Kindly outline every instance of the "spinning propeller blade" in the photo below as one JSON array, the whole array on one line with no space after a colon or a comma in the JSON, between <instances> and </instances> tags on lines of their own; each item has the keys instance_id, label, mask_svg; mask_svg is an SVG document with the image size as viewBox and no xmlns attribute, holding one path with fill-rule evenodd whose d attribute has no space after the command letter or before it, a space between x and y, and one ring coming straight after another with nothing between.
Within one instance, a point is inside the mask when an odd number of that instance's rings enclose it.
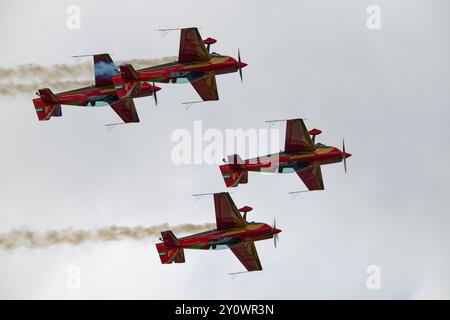
<instances>
[{"instance_id":1,"label":"spinning propeller blade","mask_svg":"<svg viewBox=\"0 0 450 320\"><path fill-rule=\"evenodd\" d=\"M239 66L238 68L241 82L243 82L243 77L241 63L240 49L238 49L238 66Z\"/></svg>"},{"instance_id":2,"label":"spinning propeller blade","mask_svg":"<svg viewBox=\"0 0 450 320\"><path fill-rule=\"evenodd\" d=\"M347 173L346 157L345 145L345 141L343 138L343 145L342 149L343 153L343 160L345 173Z\"/></svg>"},{"instance_id":3,"label":"spinning propeller blade","mask_svg":"<svg viewBox=\"0 0 450 320\"><path fill-rule=\"evenodd\" d=\"M278 233L274 233L273 235L274 243L274 247L277 248L277 244L279 240L278 235ZM272 228L275 229L276 229L276 221L274 217L274 220Z\"/></svg>"},{"instance_id":4,"label":"spinning propeller blade","mask_svg":"<svg viewBox=\"0 0 450 320\"><path fill-rule=\"evenodd\" d=\"M157 106L157 104L158 104L156 91L153 91L154 100L155 102L155 106ZM153 85L154 86L155 86L154 82Z\"/></svg>"}]
</instances>

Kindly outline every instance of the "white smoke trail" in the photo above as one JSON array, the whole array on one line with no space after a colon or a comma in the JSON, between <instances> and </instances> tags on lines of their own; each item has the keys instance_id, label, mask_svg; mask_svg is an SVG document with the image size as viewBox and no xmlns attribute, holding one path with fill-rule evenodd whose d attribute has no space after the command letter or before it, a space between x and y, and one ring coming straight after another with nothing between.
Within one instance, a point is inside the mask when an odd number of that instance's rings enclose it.
<instances>
[{"instance_id":1,"label":"white smoke trail","mask_svg":"<svg viewBox=\"0 0 450 320\"><path fill-rule=\"evenodd\" d=\"M0 249L12 251L21 247L32 249L46 248L56 245L64 245L77 246L86 243L92 243L118 241L125 240L143 240L157 236L159 236L161 231L172 230L175 234L180 233L195 233L216 228L214 224L183 224L171 227L166 223L161 225L148 227L140 226L133 227L109 226L91 230L69 228L60 230L51 230L43 232L39 232L27 229L17 229L4 234L0 234Z\"/></svg>"},{"instance_id":2,"label":"white smoke trail","mask_svg":"<svg viewBox=\"0 0 450 320\"><path fill-rule=\"evenodd\" d=\"M95 82L94 77L93 63L88 63L65 64L58 64L51 66L43 66L35 64L28 64L22 65L12 68L0 68L0 96L18 96L16 95L31 96L40 88L49 88L54 92L70 90L91 85ZM155 59L133 59L126 61L118 61L117 65L125 63L130 63L136 69L144 68L175 61L177 57L171 56ZM79 79L91 79L83 81Z\"/></svg>"},{"instance_id":3,"label":"white smoke trail","mask_svg":"<svg viewBox=\"0 0 450 320\"><path fill-rule=\"evenodd\" d=\"M93 63L83 62L84 63L64 64L57 64L50 66L43 66L36 64L27 64L21 65L11 68L0 68L0 80L27 80L31 78L34 80L55 81L64 78L70 79L75 77L91 77L93 80ZM133 59L125 61L119 61L115 64L118 66L124 63L129 63L136 69L144 68L175 61L177 57L171 56L155 59Z\"/></svg>"},{"instance_id":4,"label":"white smoke trail","mask_svg":"<svg viewBox=\"0 0 450 320\"><path fill-rule=\"evenodd\" d=\"M30 96L38 90L36 89L45 88L50 88L55 94L59 91L64 91L89 86L93 84L93 81L90 82L88 81L43 81L42 82L24 83L12 83L4 84L0 85L0 96Z\"/></svg>"}]
</instances>

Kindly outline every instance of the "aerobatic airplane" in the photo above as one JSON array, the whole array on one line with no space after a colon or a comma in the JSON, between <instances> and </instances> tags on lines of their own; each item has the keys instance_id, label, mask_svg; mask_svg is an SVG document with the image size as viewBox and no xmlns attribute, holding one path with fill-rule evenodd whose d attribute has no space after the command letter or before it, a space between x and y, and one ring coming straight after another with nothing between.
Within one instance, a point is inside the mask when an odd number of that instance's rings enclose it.
<instances>
[{"instance_id":1,"label":"aerobatic airplane","mask_svg":"<svg viewBox=\"0 0 450 320\"><path fill-rule=\"evenodd\" d=\"M238 60L231 57L218 54L214 52L210 53L210 45L216 43L216 39L208 38L203 41L197 28L193 27L180 29L181 33L178 60L174 62L148 68L136 70L129 64L121 66L121 74L112 78L120 97L126 96L136 82L140 83L145 82L180 83L185 83L190 82L203 101L210 101L219 100L215 76L221 74L236 72L238 71L242 82L242 70L247 64L241 61L240 53L238 49ZM179 30L177 29L164 29L167 30Z\"/></svg>"},{"instance_id":2,"label":"aerobatic airplane","mask_svg":"<svg viewBox=\"0 0 450 320\"><path fill-rule=\"evenodd\" d=\"M94 63L95 85L55 94L49 88L39 89L38 92L39 98L34 99L33 101L37 114L39 120L48 120L52 117L58 117L62 116L61 105L68 105L88 107L96 107L108 105L114 110L125 123L135 122L139 122L139 118L134 103L133 98L143 97L153 95L157 103L156 93L160 88L148 83L143 83L135 84L126 97L119 97L112 81L112 76L119 73L119 71L109 55L110 54L98 54L93 55Z\"/></svg>"},{"instance_id":3,"label":"aerobatic airplane","mask_svg":"<svg viewBox=\"0 0 450 320\"><path fill-rule=\"evenodd\" d=\"M215 193L214 198L216 221L217 229L181 238L177 238L171 231L166 231L161 233L162 237L159 239L164 242L156 244L160 259L163 264L178 263L185 263L184 249L207 249L211 250L230 249L245 267L249 271L255 271L262 270L262 268L254 242L256 241L274 238L275 248L278 240L278 233L282 231L276 228L275 220L273 226L266 224L246 221L247 213L253 209L247 206L238 209L231 198L229 193ZM240 211L244 213L242 217Z\"/></svg>"},{"instance_id":4,"label":"aerobatic airplane","mask_svg":"<svg viewBox=\"0 0 450 320\"><path fill-rule=\"evenodd\" d=\"M244 184L248 182L248 171L263 172L296 173L310 191L315 190L323 190L324 187L320 165L342 162L343 160L345 172L347 172L346 159L352 155L346 152L344 140L342 151L335 147L327 146L320 143L315 144L315 136L320 134L321 130L315 129L308 131L302 119L287 120L284 152L259 157L243 161L237 154L228 157L228 163L219 167L227 187L235 187L240 183ZM268 122L284 121L286 120L277 120Z\"/></svg>"}]
</instances>

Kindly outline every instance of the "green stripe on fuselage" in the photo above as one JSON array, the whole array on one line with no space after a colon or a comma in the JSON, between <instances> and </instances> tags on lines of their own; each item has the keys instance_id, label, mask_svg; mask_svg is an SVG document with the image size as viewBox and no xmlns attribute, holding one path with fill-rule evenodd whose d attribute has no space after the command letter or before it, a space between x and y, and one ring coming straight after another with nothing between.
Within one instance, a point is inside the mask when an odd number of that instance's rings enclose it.
<instances>
[{"instance_id":1,"label":"green stripe on fuselage","mask_svg":"<svg viewBox=\"0 0 450 320\"><path fill-rule=\"evenodd\" d=\"M82 102L80 101L73 101L75 102L65 103L65 105L73 105L77 106L82 105Z\"/></svg>"},{"instance_id":2,"label":"green stripe on fuselage","mask_svg":"<svg viewBox=\"0 0 450 320\"><path fill-rule=\"evenodd\" d=\"M206 245L201 244L203 245L197 245L189 247L187 248L190 249L204 249L202 248Z\"/></svg>"},{"instance_id":3,"label":"green stripe on fuselage","mask_svg":"<svg viewBox=\"0 0 450 320\"><path fill-rule=\"evenodd\" d=\"M165 78L155 78L151 80L144 80L147 82L151 84L153 82L164 82Z\"/></svg>"},{"instance_id":4,"label":"green stripe on fuselage","mask_svg":"<svg viewBox=\"0 0 450 320\"><path fill-rule=\"evenodd\" d=\"M146 68L145 68L138 70L138 72L142 71L155 69L167 67L178 65L180 64L179 62L175 61L173 62L172 62L164 64L159 65Z\"/></svg>"},{"instance_id":5,"label":"green stripe on fuselage","mask_svg":"<svg viewBox=\"0 0 450 320\"><path fill-rule=\"evenodd\" d=\"M209 234L214 233L220 231L218 230L210 230L208 231L204 231L206 232L199 233L192 235L180 238L181 239L187 239L195 237Z\"/></svg>"}]
</instances>

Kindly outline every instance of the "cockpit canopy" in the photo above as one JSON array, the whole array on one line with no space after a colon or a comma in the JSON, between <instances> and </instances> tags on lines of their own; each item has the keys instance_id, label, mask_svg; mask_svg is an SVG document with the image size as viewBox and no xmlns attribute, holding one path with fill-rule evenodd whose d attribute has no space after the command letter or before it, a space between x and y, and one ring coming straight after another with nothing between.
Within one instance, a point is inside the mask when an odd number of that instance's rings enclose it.
<instances>
[{"instance_id":1,"label":"cockpit canopy","mask_svg":"<svg viewBox=\"0 0 450 320\"><path fill-rule=\"evenodd\" d=\"M213 52L209 54L213 57L224 57L220 54L215 52Z\"/></svg>"},{"instance_id":2,"label":"cockpit canopy","mask_svg":"<svg viewBox=\"0 0 450 320\"><path fill-rule=\"evenodd\" d=\"M317 147L315 148L320 148L329 147L326 145L321 143L317 143L315 146Z\"/></svg>"}]
</instances>

